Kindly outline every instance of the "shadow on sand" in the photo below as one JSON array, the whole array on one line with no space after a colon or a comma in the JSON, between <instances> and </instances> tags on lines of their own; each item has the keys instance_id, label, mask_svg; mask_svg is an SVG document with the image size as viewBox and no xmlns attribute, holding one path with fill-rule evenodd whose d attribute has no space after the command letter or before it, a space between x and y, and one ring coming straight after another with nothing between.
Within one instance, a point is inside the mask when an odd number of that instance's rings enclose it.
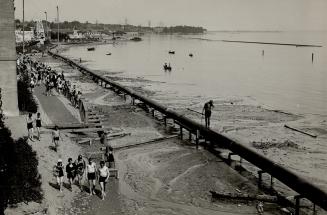
<instances>
[{"instance_id":1,"label":"shadow on sand","mask_svg":"<svg viewBox=\"0 0 327 215\"><path fill-rule=\"evenodd\" d=\"M57 152L57 150L55 146L50 145L49 148L51 150Z\"/></svg>"},{"instance_id":2,"label":"shadow on sand","mask_svg":"<svg viewBox=\"0 0 327 215\"><path fill-rule=\"evenodd\" d=\"M58 190L60 189L59 185L56 183L49 182L49 185L54 188Z\"/></svg>"}]
</instances>

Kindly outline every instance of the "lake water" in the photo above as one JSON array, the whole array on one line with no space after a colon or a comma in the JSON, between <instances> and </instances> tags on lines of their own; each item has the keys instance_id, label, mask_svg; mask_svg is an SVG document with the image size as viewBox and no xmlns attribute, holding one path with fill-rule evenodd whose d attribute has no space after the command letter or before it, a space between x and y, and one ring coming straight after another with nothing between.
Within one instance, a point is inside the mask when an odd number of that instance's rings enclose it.
<instances>
[{"instance_id":1,"label":"lake water","mask_svg":"<svg viewBox=\"0 0 327 215\"><path fill-rule=\"evenodd\" d=\"M138 86L154 92L152 98L166 104L174 106L199 106L209 99L219 100L232 99L252 100L261 105L298 114L316 114L327 115L327 32L210 32L203 35L172 36L162 35L145 35L142 42L120 42L116 44L97 45L95 51L87 51L86 46L74 46L66 50L63 54L72 58L85 60L84 65L93 70L101 70L113 76L135 79L125 79L119 82L128 86ZM320 45L324 47L300 47L220 42L216 40L239 40L284 43L292 43ZM165 62L170 63L172 67L172 72L165 72L162 67ZM169 50L175 50L175 55L167 54ZM310 59L314 52L314 62ZM105 54L109 52L113 54L109 56ZM194 55L190 58L189 53ZM264 56L261 54L264 49Z\"/></svg>"}]
</instances>

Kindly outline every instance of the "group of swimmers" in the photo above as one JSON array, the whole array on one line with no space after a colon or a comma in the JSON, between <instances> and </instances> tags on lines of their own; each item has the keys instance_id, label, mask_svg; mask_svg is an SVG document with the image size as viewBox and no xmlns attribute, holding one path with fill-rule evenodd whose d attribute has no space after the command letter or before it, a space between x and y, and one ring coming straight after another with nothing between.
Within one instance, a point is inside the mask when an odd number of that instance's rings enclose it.
<instances>
[{"instance_id":1,"label":"group of swimmers","mask_svg":"<svg viewBox=\"0 0 327 215\"><path fill-rule=\"evenodd\" d=\"M106 133L104 132L99 136L101 136L100 140L102 144L106 145L106 149L98 168L92 158L89 158L87 165L81 154L74 162L72 158L69 158L65 167L63 164L63 160L59 159L53 169L60 192L63 192L63 186L64 176L66 174L69 185L69 187L72 191L72 185L76 182L80 189L83 191L82 182L84 175L88 182L89 186L90 195L95 195L96 180L99 181L101 192L101 198L104 199L106 195L106 184L109 180L110 174L109 168L115 168L115 161L113 153L113 149L107 142ZM78 102L81 97L81 92L76 90L76 86L71 84L69 81L65 80L63 73L59 74L51 69L51 68L40 62L33 60L27 56L21 55L17 63L18 67L24 72L28 72L30 83L30 90L33 91L34 87L40 85L42 82L46 87L45 95L49 96L53 95L52 91L54 90L66 96L71 102L73 106L78 108ZM40 130L42 126L41 114L37 112L36 117L31 113L29 113L27 119L26 118L29 139L34 141L34 128L37 132L37 140L40 140ZM58 126L55 127L52 133L52 140L55 147L55 151L57 151L61 137ZM116 178L118 178L118 171L116 174Z\"/></svg>"},{"instance_id":2,"label":"group of swimmers","mask_svg":"<svg viewBox=\"0 0 327 215\"><path fill-rule=\"evenodd\" d=\"M109 168L114 168L114 159L111 146L106 147L106 151L103 157L103 160L100 161L100 165L98 169L96 164L91 157L90 159L89 157L87 165L81 154L77 158L74 163L72 158L68 158L68 162L65 168L64 167L62 159L58 159L57 164L55 165L53 170L56 177L57 182L60 192L64 191L63 190L63 183L65 172L66 172L67 179L69 184L69 189L72 190L72 186L76 180L79 188L83 191L82 182L84 175L85 175L89 185L89 195L95 195L96 179L100 183L101 195L102 200L104 200L106 193L106 184L109 180L110 174Z\"/></svg>"}]
</instances>

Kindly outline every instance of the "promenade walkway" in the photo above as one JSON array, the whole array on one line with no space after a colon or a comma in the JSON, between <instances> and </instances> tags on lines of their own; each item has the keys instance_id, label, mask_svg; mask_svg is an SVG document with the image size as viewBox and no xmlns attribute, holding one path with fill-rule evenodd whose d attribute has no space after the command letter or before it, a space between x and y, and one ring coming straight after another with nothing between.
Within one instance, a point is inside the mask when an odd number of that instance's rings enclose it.
<instances>
[{"instance_id":1,"label":"promenade walkway","mask_svg":"<svg viewBox=\"0 0 327 215\"><path fill-rule=\"evenodd\" d=\"M107 186L108 191L106 201L101 201L99 196L92 196L91 198L87 192L80 192L76 186L73 186L73 193L66 189L64 189L63 195L60 195L58 190L54 189L50 183L48 183L54 179L48 169L43 170L44 174L48 174L43 182L43 186L45 186L48 191L48 195L46 197L49 209L51 214L87 214L89 213L83 210L84 206L88 203L92 206L91 214L123 214L121 210L121 204L119 192L119 182L111 178ZM68 102L64 104L62 100L58 97L61 95L45 96L45 89L44 84L40 86L36 87L34 93L38 100L40 105L39 109L44 121L54 124L61 123L78 123L78 121L67 108ZM65 137L63 143L59 146L59 155L56 157L62 157L65 163L69 157L76 158L78 154L83 154L82 150L76 143L72 143L66 135L61 135ZM46 152L46 156L41 156L40 163L47 166L50 164L46 159L50 157L55 163L56 154L49 151L48 146L50 142L49 138L44 136L50 136L48 135L43 135L43 142L48 143L42 146L38 146L38 142L33 143L34 148L40 154ZM87 181L84 181L84 189L88 189ZM96 189L99 190L98 183ZM73 204L70 206L67 204ZM64 181L66 182L66 177Z\"/></svg>"},{"instance_id":2,"label":"promenade walkway","mask_svg":"<svg viewBox=\"0 0 327 215\"><path fill-rule=\"evenodd\" d=\"M45 90L44 84L40 86L36 87L34 93L38 99L43 109L47 114L53 124L64 123L79 123L79 122L58 98L57 96L47 96L44 94Z\"/></svg>"}]
</instances>

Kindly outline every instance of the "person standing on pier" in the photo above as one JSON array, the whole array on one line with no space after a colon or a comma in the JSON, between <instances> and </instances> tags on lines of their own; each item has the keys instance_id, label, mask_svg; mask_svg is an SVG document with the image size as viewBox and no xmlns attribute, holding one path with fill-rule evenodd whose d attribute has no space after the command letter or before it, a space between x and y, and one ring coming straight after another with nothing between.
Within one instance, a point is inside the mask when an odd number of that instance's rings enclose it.
<instances>
[{"instance_id":1,"label":"person standing on pier","mask_svg":"<svg viewBox=\"0 0 327 215\"><path fill-rule=\"evenodd\" d=\"M213 104L213 100L211 100L205 103L202 111L202 116L204 113L205 119L205 127L208 128L210 127L210 120L211 114L211 110L214 106Z\"/></svg>"}]
</instances>

